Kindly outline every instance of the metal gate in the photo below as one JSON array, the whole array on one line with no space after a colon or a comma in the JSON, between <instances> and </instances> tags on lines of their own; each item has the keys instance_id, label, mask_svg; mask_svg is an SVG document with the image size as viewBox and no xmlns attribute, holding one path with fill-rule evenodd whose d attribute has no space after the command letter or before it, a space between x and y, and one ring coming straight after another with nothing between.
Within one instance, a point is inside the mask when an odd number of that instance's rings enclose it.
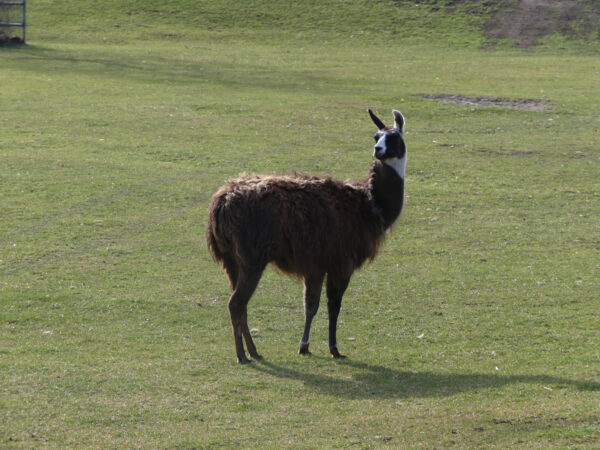
<instances>
[{"instance_id":1,"label":"metal gate","mask_svg":"<svg viewBox=\"0 0 600 450\"><path fill-rule=\"evenodd\" d=\"M21 1L0 1L0 43L4 42L9 43L26 43L26 0ZM22 27L22 38L15 36L11 36L3 31L6 26L6 28L15 27ZM17 20L20 11L20 21ZM13 16L18 16L14 18Z\"/></svg>"}]
</instances>

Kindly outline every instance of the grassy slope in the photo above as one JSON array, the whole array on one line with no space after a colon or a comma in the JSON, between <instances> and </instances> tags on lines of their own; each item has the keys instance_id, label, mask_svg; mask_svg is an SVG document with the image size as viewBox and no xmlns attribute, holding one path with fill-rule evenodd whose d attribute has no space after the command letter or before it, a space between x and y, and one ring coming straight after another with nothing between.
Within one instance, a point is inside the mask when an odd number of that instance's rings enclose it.
<instances>
[{"instance_id":1,"label":"grassy slope","mask_svg":"<svg viewBox=\"0 0 600 450\"><path fill-rule=\"evenodd\" d=\"M476 19L423 10L423 5L397 9L391 2L253 2L242 9L226 2L187 3L133 2L121 10L118 2L36 2L30 6L30 48L1 49L0 90L2 214L0 218L0 372L0 438L4 446L274 446L492 445L499 446L598 445L598 311L598 109L593 93L598 91L597 55L552 49L523 53L512 50L481 51ZM326 315L321 311L313 327L313 358L294 355L303 322L300 283L267 272L250 306L250 325L258 328L257 345L267 359L248 368L235 366L226 309L227 281L207 255L203 239L205 209L209 196L227 177L239 172L299 170L360 178L369 162L372 127L364 111L368 105L384 113L397 106L407 117L409 156L407 210L378 260L354 277L341 311L340 346L352 359L339 363L326 358ZM544 112L451 106L421 99L417 94L442 92L546 99L552 107Z\"/></svg>"}]
</instances>

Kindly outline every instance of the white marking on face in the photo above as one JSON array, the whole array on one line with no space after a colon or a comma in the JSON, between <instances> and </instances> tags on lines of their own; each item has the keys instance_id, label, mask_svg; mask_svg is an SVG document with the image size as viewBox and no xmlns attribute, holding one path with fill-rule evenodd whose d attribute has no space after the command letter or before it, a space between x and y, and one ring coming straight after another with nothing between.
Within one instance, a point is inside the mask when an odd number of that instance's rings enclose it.
<instances>
[{"instance_id":1,"label":"white marking on face","mask_svg":"<svg viewBox=\"0 0 600 450\"><path fill-rule=\"evenodd\" d=\"M405 173L406 169L407 157L406 153L402 158L393 158L385 159L383 162L396 171L402 180L405 180Z\"/></svg>"},{"instance_id":2,"label":"white marking on face","mask_svg":"<svg viewBox=\"0 0 600 450\"><path fill-rule=\"evenodd\" d=\"M384 134L377 142L375 145L374 155L375 157L384 155L387 150L386 143L386 135ZM381 150L376 149L379 147Z\"/></svg>"}]
</instances>

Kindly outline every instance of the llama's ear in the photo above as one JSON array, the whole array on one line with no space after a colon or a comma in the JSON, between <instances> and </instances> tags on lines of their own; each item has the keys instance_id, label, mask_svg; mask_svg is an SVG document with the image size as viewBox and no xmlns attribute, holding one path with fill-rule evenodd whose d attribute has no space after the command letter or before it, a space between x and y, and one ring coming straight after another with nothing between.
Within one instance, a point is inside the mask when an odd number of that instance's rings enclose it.
<instances>
[{"instance_id":1,"label":"llama's ear","mask_svg":"<svg viewBox=\"0 0 600 450\"><path fill-rule=\"evenodd\" d=\"M396 110L392 110L393 114L395 123L395 128L402 134L404 134L404 130L405 122L403 115L398 111Z\"/></svg>"},{"instance_id":2,"label":"llama's ear","mask_svg":"<svg viewBox=\"0 0 600 450\"><path fill-rule=\"evenodd\" d=\"M369 114L371 118L374 123L378 128L380 130L385 128L385 126L381 120L373 113L371 109L368 109Z\"/></svg>"}]
</instances>

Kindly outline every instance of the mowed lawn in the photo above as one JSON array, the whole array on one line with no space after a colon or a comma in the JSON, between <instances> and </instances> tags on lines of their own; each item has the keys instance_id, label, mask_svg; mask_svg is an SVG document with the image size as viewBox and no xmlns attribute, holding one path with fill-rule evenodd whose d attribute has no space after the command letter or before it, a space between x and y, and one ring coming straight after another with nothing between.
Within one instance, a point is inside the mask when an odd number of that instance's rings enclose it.
<instances>
[{"instance_id":1,"label":"mowed lawn","mask_svg":"<svg viewBox=\"0 0 600 450\"><path fill-rule=\"evenodd\" d=\"M80 11L85 25L77 25L77 8L69 3L54 12L32 5L28 46L0 49L0 447L268 447L596 447L600 446L600 60L593 47L579 48L556 39L534 50L481 46L468 27L448 37L437 28L414 39L404 33L378 33L367 21L394 11L394 2L384 2L364 16L366 32L353 31L367 7L357 0L347 5L350 26L334 16L254 17L247 25L223 29L225 12L217 7L201 21L179 26L151 11L130 29L131 15L114 5L96 19L91 3ZM365 110L370 107L389 123L393 107L405 114L408 155L405 210L377 259L356 273L344 298L338 330L339 350L350 358L340 361L328 357L325 297L312 328L310 358L296 354L303 326L302 283L267 270L249 305L249 323L264 359L246 366L237 365L227 307L228 281L207 251L204 234L209 197L228 178L239 173L309 172L344 178L363 178L371 161L374 127ZM544 101L543 111L443 103L422 97L435 93ZM264 26L268 20L283 22L282 32ZM405 19L423 18L413 5ZM277 15L265 5L252 1L253 8Z\"/></svg>"}]
</instances>

